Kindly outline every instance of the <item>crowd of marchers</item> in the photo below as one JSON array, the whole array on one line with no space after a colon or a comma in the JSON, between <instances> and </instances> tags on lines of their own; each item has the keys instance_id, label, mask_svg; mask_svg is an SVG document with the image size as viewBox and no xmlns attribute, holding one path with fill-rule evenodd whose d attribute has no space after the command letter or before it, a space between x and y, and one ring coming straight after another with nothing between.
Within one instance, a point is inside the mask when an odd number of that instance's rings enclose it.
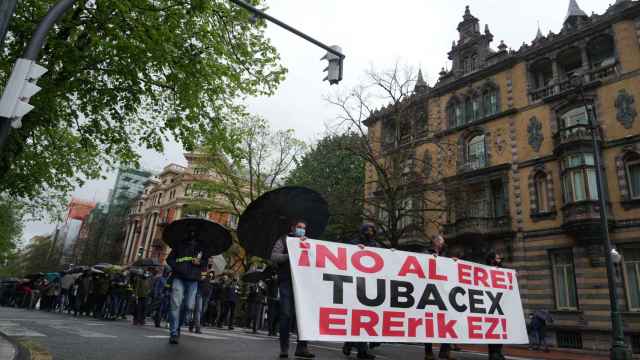
<instances>
[{"instance_id":1,"label":"crowd of marchers","mask_svg":"<svg viewBox=\"0 0 640 360\"><path fill-rule=\"evenodd\" d=\"M12 278L0 280L0 306L64 313L75 316L84 316L104 320L112 320L132 318L133 325L145 325L147 319L151 319L156 327L168 326L173 279L170 266L140 268L136 267L123 269L117 266L99 266L97 267L75 267L63 272L55 272L31 274L22 279ZM250 326L255 333L260 325L275 330L275 325L271 326L265 321L260 321L260 315L265 313L266 305L275 303L277 294L273 294L275 280L270 278L255 284L247 284L241 289L240 283L234 275L229 272L217 275L212 271L206 271L198 274L196 294L196 306L189 313L183 307L181 317L185 320L182 325L188 326L190 331L201 333L201 327L206 326L233 329L235 324ZM271 322L278 321L272 310L267 320ZM244 316L236 317L236 309L242 309ZM272 295L267 302L267 293ZM273 311L278 307L271 305Z\"/></svg>"},{"instance_id":2,"label":"crowd of marchers","mask_svg":"<svg viewBox=\"0 0 640 360\"><path fill-rule=\"evenodd\" d=\"M216 274L208 269L208 255L199 250L195 233L187 235L186 242L172 250L164 266L119 267L103 263L92 267L74 267L65 272L32 274L23 279L4 279L0 287L0 305L55 312L65 312L74 316L87 316L107 320L126 319L129 314L134 325L145 325L146 319L151 318L156 327L169 326L170 344L178 344L182 327L187 327L192 332L200 333L203 326L233 329L235 324L251 328L254 333L259 329L267 329L270 336L280 335L280 358L289 358L289 335L296 330L296 312L286 236L304 239L307 225L303 219L291 223L288 234L279 238L274 244L270 258L276 270L255 283L241 282L233 273ZM545 312L530 315L531 343L546 348L544 330L546 324L551 320ZM376 237L377 233L374 225L364 224L351 244L361 247L383 247ZM342 351L348 357L355 348L357 359L376 359L370 349L381 345L376 343L348 343L343 344ZM440 236L435 236L427 253L437 256L448 256L444 239ZM297 341L295 352L296 358L314 358L305 341ZM438 359L453 359L455 346L440 343ZM488 348L489 360L503 360L502 345L490 344ZM502 255L491 250L486 257L487 265L502 267ZM435 359L432 344L425 344L425 360ZM236 309L241 309L244 316L237 316Z\"/></svg>"}]
</instances>

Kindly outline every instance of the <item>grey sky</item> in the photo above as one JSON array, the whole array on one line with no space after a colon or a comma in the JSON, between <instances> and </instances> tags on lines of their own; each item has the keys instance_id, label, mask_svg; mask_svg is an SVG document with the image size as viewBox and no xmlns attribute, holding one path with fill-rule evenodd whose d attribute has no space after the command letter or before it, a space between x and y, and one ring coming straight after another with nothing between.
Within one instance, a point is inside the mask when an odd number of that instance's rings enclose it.
<instances>
[{"instance_id":1,"label":"grey sky","mask_svg":"<svg viewBox=\"0 0 640 360\"><path fill-rule=\"evenodd\" d=\"M570 0L396 0L267 0L269 14L312 36L329 45L340 45L346 55L344 79L340 85L331 87L323 81L325 62L320 60L325 51L273 25L269 25L267 32L289 70L287 78L273 97L247 100L250 110L265 117L274 127L284 129L293 128L301 139L311 141L321 136L327 124L337 112L323 101L324 96L334 91L347 89L358 84L364 71L372 67L382 69L393 65L396 60L421 69L431 86L436 80L442 66L451 67L446 54L450 50L452 41L458 39L456 27L462 19L465 6L469 5L473 15L480 19L482 30L487 23L494 36L493 49L503 40L511 48L518 49L523 42L530 43L535 37L538 21L544 35L550 31L559 32ZM149 169L160 169L170 162L185 164L180 144L168 143L164 154L147 151L143 152L142 165ZM75 191L74 196L89 200L102 201L106 199L109 189L115 180L115 174L110 174L107 180L92 181ZM52 231L54 225L43 222L31 222L25 225L24 239ZM587 14L604 12L610 4L606 0L578 0L579 5Z\"/></svg>"}]
</instances>

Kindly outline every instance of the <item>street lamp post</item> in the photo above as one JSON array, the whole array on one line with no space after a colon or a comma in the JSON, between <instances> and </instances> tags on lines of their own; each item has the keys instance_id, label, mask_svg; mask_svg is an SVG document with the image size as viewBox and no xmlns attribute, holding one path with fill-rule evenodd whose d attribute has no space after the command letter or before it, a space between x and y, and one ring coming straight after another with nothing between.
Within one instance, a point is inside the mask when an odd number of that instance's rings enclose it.
<instances>
[{"instance_id":1,"label":"street lamp post","mask_svg":"<svg viewBox=\"0 0 640 360\"><path fill-rule=\"evenodd\" d=\"M571 80L572 84L577 88L582 103L585 107L590 128L598 194L601 234L605 249L606 266L609 292L612 329L612 345L610 351L610 359L615 360L629 360L633 357L625 342L623 324L619 308L617 291L616 290L616 280L613 255L619 255L613 248L609 235L607 202L605 198L605 191L604 186L601 155L597 137L598 130L596 115L592 113L592 108L587 104L584 92L584 75L576 75Z\"/></svg>"}]
</instances>

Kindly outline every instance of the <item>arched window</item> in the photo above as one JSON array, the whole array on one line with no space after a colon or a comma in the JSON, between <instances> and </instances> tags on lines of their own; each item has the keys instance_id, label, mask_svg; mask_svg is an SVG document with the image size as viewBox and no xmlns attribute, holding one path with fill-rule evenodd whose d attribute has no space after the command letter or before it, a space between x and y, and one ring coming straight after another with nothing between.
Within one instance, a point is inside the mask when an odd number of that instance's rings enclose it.
<instances>
[{"instance_id":1,"label":"arched window","mask_svg":"<svg viewBox=\"0 0 640 360\"><path fill-rule=\"evenodd\" d=\"M609 35L603 34L589 41L587 45L587 52L591 68L597 68L615 65L616 60L615 57L615 46L613 38Z\"/></svg>"},{"instance_id":2,"label":"arched window","mask_svg":"<svg viewBox=\"0 0 640 360\"><path fill-rule=\"evenodd\" d=\"M474 111L473 107L472 98L468 96L465 100L465 122L467 123L475 121L476 119L474 116Z\"/></svg>"},{"instance_id":3,"label":"arched window","mask_svg":"<svg viewBox=\"0 0 640 360\"><path fill-rule=\"evenodd\" d=\"M448 104L447 109L449 124L449 128L453 128L464 125L464 117L463 104L455 96L450 99Z\"/></svg>"},{"instance_id":4,"label":"arched window","mask_svg":"<svg viewBox=\"0 0 640 360\"><path fill-rule=\"evenodd\" d=\"M640 199L640 155L636 153L629 153L624 159L626 176L627 180L628 188L629 195L631 199Z\"/></svg>"},{"instance_id":5,"label":"arched window","mask_svg":"<svg viewBox=\"0 0 640 360\"><path fill-rule=\"evenodd\" d=\"M538 213L545 213L550 211L549 200L548 186L547 179L547 174L540 170L534 177L534 182L536 201L536 209Z\"/></svg>"},{"instance_id":6,"label":"arched window","mask_svg":"<svg viewBox=\"0 0 640 360\"><path fill-rule=\"evenodd\" d=\"M482 95L483 97L483 113L484 117L493 115L499 112L499 105L498 100L499 92L497 88L493 86L486 86L483 91Z\"/></svg>"},{"instance_id":7,"label":"arched window","mask_svg":"<svg viewBox=\"0 0 640 360\"><path fill-rule=\"evenodd\" d=\"M594 200L598 199L595 168L594 163L594 158L592 153L579 153L566 156L562 161L562 177L565 203L572 203L581 201Z\"/></svg>"},{"instance_id":8,"label":"arched window","mask_svg":"<svg viewBox=\"0 0 640 360\"><path fill-rule=\"evenodd\" d=\"M486 166L485 139L485 134L480 134L472 137L468 140L466 148L466 164L468 169L473 170L481 168Z\"/></svg>"}]
</instances>

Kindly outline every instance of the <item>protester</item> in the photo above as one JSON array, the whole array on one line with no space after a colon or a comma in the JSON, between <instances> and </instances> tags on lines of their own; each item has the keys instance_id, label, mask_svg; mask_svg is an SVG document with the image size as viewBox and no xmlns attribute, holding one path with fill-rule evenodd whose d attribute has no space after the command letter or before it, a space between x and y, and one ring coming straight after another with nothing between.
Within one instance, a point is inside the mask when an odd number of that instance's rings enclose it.
<instances>
[{"instance_id":1,"label":"protester","mask_svg":"<svg viewBox=\"0 0 640 360\"><path fill-rule=\"evenodd\" d=\"M133 325L144 326L146 317L147 302L151 293L152 285L151 273L148 271L140 270L133 272L132 270L134 287L135 307Z\"/></svg>"},{"instance_id":2,"label":"protester","mask_svg":"<svg viewBox=\"0 0 640 360\"><path fill-rule=\"evenodd\" d=\"M153 311L153 318L155 327L161 327L161 322L164 317L167 308L166 303L167 293L166 288L168 277L170 272L168 268L164 268L162 272L158 272L156 276L153 280L152 290L151 295L151 299Z\"/></svg>"},{"instance_id":3,"label":"protester","mask_svg":"<svg viewBox=\"0 0 640 360\"><path fill-rule=\"evenodd\" d=\"M172 287L170 317L170 344L178 344L178 340L180 333L180 327L184 319L181 319L181 311L184 302L184 306L187 312L192 312L194 308L198 282L201 272L206 270L209 256L204 255L197 242L197 235L192 228L187 234L187 238L185 243L172 249L167 261L172 270Z\"/></svg>"},{"instance_id":4,"label":"protester","mask_svg":"<svg viewBox=\"0 0 640 360\"><path fill-rule=\"evenodd\" d=\"M253 333L256 334L259 320L260 311L260 307L263 298L262 289L258 283L249 286L247 297L247 310L246 327L251 328Z\"/></svg>"},{"instance_id":5,"label":"protester","mask_svg":"<svg viewBox=\"0 0 640 360\"><path fill-rule=\"evenodd\" d=\"M435 256L447 256L445 240L441 235L438 235L433 238L432 243L432 247L426 251L428 253ZM451 351L450 344L445 343L441 343L438 357L441 359L454 359L453 354L452 356ZM425 360L434 360L433 348L431 343L425 343Z\"/></svg>"},{"instance_id":6,"label":"protester","mask_svg":"<svg viewBox=\"0 0 640 360\"><path fill-rule=\"evenodd\" d=\"M374 225L370 224L362 224L358 237L349 242L352 244L360 246L361 248L368 247L381 247L381 244L376 239L376 230ZM345 342L342 351L345 356L349 356L353 347L357 348L357 359L375 359L375 356L369 352L369 347L367 342Z\"/></svg>"},{"instance_id":7,"label":"protester","mask_svg":"<svg viewBox=\"0 0 640 360\"><path fill-rule=\"evenodd\" d=\"M537 310L529 315L530 320L531 340L529 350L540 350L542 346L542 348L545 352L549 352L548 345L546 342L546 329L547 323L551 323L554 321L546 310Z\"/></svg>"},{"instance_id":8,"label":"protester","mask_svg":"<svg viewBox=\"0 0 640 360\"><path fill-rule=\"evenodd\" d=\"M289 336L292 326L296 327L296 316L293 290L289 258L286 240L286 236L281 236L276 242L272 250L271 259L278 267L278 273L280 300L280 358L288 358L289 346ZM288 236L293 237L297 237L304 240L305 238L307 223L303 220L292 222ZM294 356L304 358L313 358L316 356L308 351L308 346L306 341L298 340Z\"/></svg>"},{"instance_id":9,"label":"protester","mask_svg":"<svg viewBox=\"0 0 640 360\"><path fill-rule=\"evenodd\" d=\"M506 360L502 353L502 349L503 345L501 344L488 344L488 352L489 360ZM490 266L499 267L503 267L502 260L502 256L494 251L488 253L486 260L486 264Z\"/></svg>"},{"instance_id":10,"label":"protester","mask_svg":"<svg viewBox=\"0 0 640 360\"><path fill-rule=\"evenodd\" d=\"M227 325L229 330L234 330L234 325L235 311L238 300L239 294L239 286L236 279L233 276L229 277L224 276L226 280L223 286L222 290L223 294L222 315L222 324L223 326L226 319Z\"/></svg>"},{"instance_id":11,"label":"protester","mask_svg":"<svg viewBox=\"0 0 640 360\"><path fill-rule=\"evenodd\" d=\"M202 316L206 311L211 293L211 285L209 281L211 276L212 277L215 275L212 271L209 275L206 271L201 274L201 278L198 282L198 290L196 295L196 299L194 312L192 321L189 326L189 331L193 332L195 327L195 333L202 334L201 325Z\"/></svg>"},{"instance_id":12,"label":"protester","mask_svg":"<svg viewBox=\"0 0 640 360\"><path fill-rule=\"evenodd\" d=\"M61 312L65 311L71 312L71 309L73 302L71 294L73 285L76 279L75 275L70 273L66 273L61 279L61 284L60 307L59 311Z\"/></svg>"},{"instance_id":13,"label":"protester","mask_svg":"<svg viewBox=\"0 0 640 360\"><path fill-rule=\"evenodd\" d=\"M279 310L280 304L278 288L278 279L276 275L270 277L265 281L266 285L267 295L267 310L268 332L268 336L275 336L279 320Z\"/></svg>"}]
</instances>

